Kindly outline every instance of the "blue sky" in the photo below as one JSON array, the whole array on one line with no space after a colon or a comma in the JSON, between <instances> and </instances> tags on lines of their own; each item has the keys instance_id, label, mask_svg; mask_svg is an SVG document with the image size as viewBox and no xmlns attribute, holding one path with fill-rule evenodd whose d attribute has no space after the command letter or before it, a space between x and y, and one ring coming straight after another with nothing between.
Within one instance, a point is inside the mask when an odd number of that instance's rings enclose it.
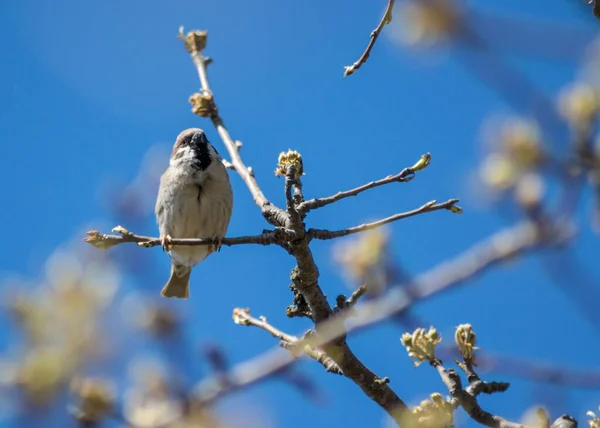
<instances>
[{"instance_id":1,"label":"blue sky","mask_svg":"<svg viewBox=\"0 0 600 428\"><path fill-rule=\"evenodd\" d=\"M0 135L3 164L0 175L6 207L0 213L5 242L0 259L0 277L19 275L34 281L43 280L45 260L56 250L89 228L123 224L141 234L156 235L151 200L146 214L131 224L116 206L115 193L137 177L144 155L154 146L165 153L183 128L202 126L221 153L225 151L209 121L191 115L187 97L198 88L197 74L176 35L179 27L209 29L207 54L215 59L209 71L217 103L233 138L244 141L243 158L254 170L266 196L276 203L283 204L283 182L272 175L279 152L291 148L302 152L306 171L304 186L306 197L324 196L394 173L416 161L422 153L432 152L432 165L411 183L382 188L310 214L308 227L338 228L412 209L432 199L461 198L462 217L440 211L392 224L392 251L406 270L417 274L458 253L519 216L515 209L502 215L482 202L471 181L484 153L481 142L482 123L499 114L532 114L530 98L520 93L521 105L510 105L471 73L461 60L463 52L446 48L427 52L409 49L394 42L387 27L367 64L351 77L342 79L343 67L355 61L384 10L385 2L331 1L282 2L270 1L139 1L117 2L6 0L0 7L1 84ZM415 311L450 339L454 326L467 321L474 325L483 348L493 353L529 358L585 370L597 368L600 332L567 297L571 286L579 304L589 309L594 296L579 291L572 283L561 289L549 279L539 256L532 256L477 278L469 285L419 305ZM306 322L285 318L285 307L292 302L287 280L294 261L277 248L240 246L225 249L194 270L190 301L168 303L187 315L185 336L194 344L219 343L232 363L243 361L277 344L263 331L242 328L231 323L231 310L237 306L247 307L293 335L309 327ZM483 12L555 24L559 30L575 36L566 48L552 25L546 33L527 32L524 36L480 22L483 31L498 43L508 62L534 80L550 98L576 75L586 41L590 41L598 24L578 0L541 1L491 0L481 7ZM348 380L325 374L318 365L307 362L301 366L322 391L327 403L315 404L285 383L275 380L223 401L219 408L231 415L249 408L267 416L272 427L326 426L386 426L385 414ZM398 395L413 404L435 391L445 392L436 373L426 367L414 370L398 340L404 329L389 323L349 340L354 351L380 376L389 376ZM600 391L560 387L490 374L489 379L514 382L508 393L482 398L483 405L509 419L518 419L533 402L552 406L554 418L565 412L584 420L584 413L600 405ZM117 254L139 257L144 273L134 269L123 284L121 294L136 290L156 296L168 275L169 259L158 250L130 248ZM599 269L593 262L599 239L590 229L591 197L586 193L578 219L582 225L574 254L588 272L581 275L597 294ZM258 234L266 225L240 178L233 176L235 205L229 236ZM335 263L330 242L314 242L313 249L320 267L322 287L330 297L349 290ZM553 34L550 44L563 53L559 58L516 54ZM566 144L557 133L548 136L557 150L565 150ZM188 371L198 377L207 370L198 354L198 367ZM0 343L7 350L10 338L0 332Z\"/></svg>"}]
</instances>

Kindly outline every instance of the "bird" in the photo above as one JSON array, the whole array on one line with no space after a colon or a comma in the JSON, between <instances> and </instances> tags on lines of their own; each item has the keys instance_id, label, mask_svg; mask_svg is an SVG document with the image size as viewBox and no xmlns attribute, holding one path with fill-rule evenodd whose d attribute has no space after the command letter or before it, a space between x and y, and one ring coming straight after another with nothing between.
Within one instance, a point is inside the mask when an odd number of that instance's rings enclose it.
<instances>
[{"instance_id":1,"label":"bird","mask_svg":"<svg viewBox=\"0 0 600 428\"><path fill-rule=\"evenodd\" d=\"M169 254L171 261L171 273L168 281L162 290L161 295L168 298L189 298L189 283L192 268L202 261L209 255L218 250L229 226L233 208L233 193L227 169L216 149L210 144L204 131L198 128L189 128L181 132L177 137L172 150L168 167L161 176L155 208L155 213L163 249ZM172 238L212 238L214 242L208 245L184 246L173 246L171 242Z\"/></svg>"}]
</instances>

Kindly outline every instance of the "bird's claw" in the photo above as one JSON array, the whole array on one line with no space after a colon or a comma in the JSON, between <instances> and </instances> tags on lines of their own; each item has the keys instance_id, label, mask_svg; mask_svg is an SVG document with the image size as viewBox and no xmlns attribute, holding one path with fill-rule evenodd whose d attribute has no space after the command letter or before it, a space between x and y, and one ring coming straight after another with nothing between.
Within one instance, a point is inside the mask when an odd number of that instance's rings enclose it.
<instances>
[{"instance_id":1,"label":"bird's claw","mask_svg":"<svg viewBox=\"0 0 600 428\"><path fill-rule=\"evenodd\" d=\"M161 245L163 249L163 251L167 252L167 253L171 251L173 245L172 244L172 239L169 235L165 234L166 235L161 235L160 239L161 241Z\"/></svg>"},{"instance_id":2,"label":"bird's claw","mask_svg":"<svg viewBox=\"0 0 600 428\"><path fill-rule=\"evenodd\" d=\"M213 245L214 251L219 252L221 252L220 251L222 244L223 238L219 237L213 237Z\"/></svg>"}]
</instances>

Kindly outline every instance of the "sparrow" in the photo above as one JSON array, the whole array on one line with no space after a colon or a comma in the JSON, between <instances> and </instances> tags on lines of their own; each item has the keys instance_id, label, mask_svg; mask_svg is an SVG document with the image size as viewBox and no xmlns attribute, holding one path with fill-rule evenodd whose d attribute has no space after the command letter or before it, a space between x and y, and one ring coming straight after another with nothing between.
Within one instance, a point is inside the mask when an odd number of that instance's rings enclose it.
<instances>
[{"instance_id":1,"label":"sparrow","mask_svg":"<svg viewBox=\"0 0 600 428\"><path fill-rule=\"evenodd\" d=\"M181 132L177 137L173 147L168 167L161 177L155 209L155 213L163 248L171 257L171 275L160 294L165 297L189 298L189 282L192 268L212 253L220 248L220 244L226 233L232 213L233 205L233 194L228 173L217 150L210 144L204 131L198 128L190 128ZM171 246L171 238L212 238L215 242L209 245L189 246Z\"/></svg>"}]
</instances>

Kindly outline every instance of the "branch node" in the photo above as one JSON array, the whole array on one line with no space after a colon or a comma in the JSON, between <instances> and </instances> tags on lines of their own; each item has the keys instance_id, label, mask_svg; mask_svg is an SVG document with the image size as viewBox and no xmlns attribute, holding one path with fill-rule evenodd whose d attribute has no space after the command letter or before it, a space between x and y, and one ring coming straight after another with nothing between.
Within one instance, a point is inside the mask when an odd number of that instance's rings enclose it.
<instances>
[{"instance_id":1,"label":"branch node","mask_svg":"<svg viewBox=\"0 0 600 428\"><path fill-rule=\"evenodd\" d=\"M390 381L389 377L379 378L380 377L375 377L374 383L378 385L385 385L390 383Z\"/></svg>"},{"instance_id":2,"label":"branch node","mask_svg":"<svg viewBox=\"0 0 600 428\"><path fill-rule=\"evenodd\" d=\"M187 35L184 35L184 28L182 25L179 29L179 33L177 37L183 40L185 49L191 54L198 52L202 52L206 46L207 40L207 31L194 30L187 33Z\"/></svg>"},{"instance_id":3,"label":"branch node","mask_svg":"<svg viewBox=\"0 0 600 428\"><path fill-rule=\"evenodd\" d=\"M231 170L235 170L235 166L230 162L225 159L222 159L222 162L225 167L226 168Z\"/></svg>"},{"instance_id":4,"label":"branch node","mask_svg":"<svg viewBox=\"0 0 600 428\"><path fill-rule=\"evenodd\" d=\"M212 94L207 92L203 93L196 92L189 97L189 101L192 106L192 113L201 117L213 117L218 115L218 110L216 105Z\"/></svg>"},{"instance_id":5,"label":"branch node","mask_svg":"<svg viewBox=\"0 0 600 428\"><path fill-rule=\"evenodd\" d=\"M296 286L293 283L288 286L294 295L293 304L286 308L286 316L290 318L299 317L304 317L312 319L311 311L305 299Z\"/></svg>"}]
</instances>

